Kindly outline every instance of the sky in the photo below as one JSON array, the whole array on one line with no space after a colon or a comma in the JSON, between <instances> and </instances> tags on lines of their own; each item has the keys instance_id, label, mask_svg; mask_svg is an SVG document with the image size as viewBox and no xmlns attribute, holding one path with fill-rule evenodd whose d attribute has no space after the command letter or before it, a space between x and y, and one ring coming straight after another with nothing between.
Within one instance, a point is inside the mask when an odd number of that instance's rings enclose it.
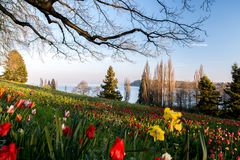
<instances>
[{"instance_id":1,"label":"sky","mask_svg":"<svg viewBox=\"0 0 240 160\"><path fill-rule=\"evenodd\" d=\"M190 47L179 46L175 45L171 47L169 54L173 62L175 73L175 79L178 80L192 81L196 70L202 64L204 68L204 72L213 82L224 82L231 81L231 67L233 63L240 63L240 23L239 19L240 13L240 0L234 0L228 1L224 0L216 0L211 9L211 15L208 20L204 23L203 27L207 32L208 36L204 38L206 40L200 44L194 44ZM125 77L133 81L141 78L142 72L146 61L148 60L152 74L156 65L162 59L166 62L169 56L165 54L155 58L150 58L138 55L128 55L135 62L116 62L109 58L101 61L91 60L91 59L86 62L74 61L69 61L62 59L53 58L50 56L46 57L45 55L40 58L38 54L32 53L30 54L24 51L21 51L27 67L28 73L28 84L39 84L39 78L48 79L56 79L59 85L76 85L83 80L87 81L90 84L100 84L104 78L107 70L110 65L112 65L120 84L123 84ZM151 8L150 4L147 5Z\"/></svg>"}]
</instances>

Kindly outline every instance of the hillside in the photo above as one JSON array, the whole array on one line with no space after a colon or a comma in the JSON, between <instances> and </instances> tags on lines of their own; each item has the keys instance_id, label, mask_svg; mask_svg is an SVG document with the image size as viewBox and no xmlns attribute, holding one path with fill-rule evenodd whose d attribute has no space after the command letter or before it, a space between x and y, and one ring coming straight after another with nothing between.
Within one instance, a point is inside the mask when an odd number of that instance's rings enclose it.
<instances>
[{"instance_id":1,"label":"hillside","mask_svg":"<svg viewBox=\"0 0 240 160\"><path fill-rule=\"evenodd\" d=\"M205 154L204 145L207 149L209 160L212 151L217 156L221 153L227 159L235 159L238 155L238 149L240 145L240 122L238 121L216 118L204 115L181 112L170 112L171 116L178 115L176 121L169 121L164 120L166 116L163 108L140 105L95 98L46 89L34 86L4 81L0 81L0 90L1 124L8 122L12 124L10 132L6 137L0 137L8 142L16 143L17 148L21 148L17 155L18 159L56 159L100 159L108 159L110 155L110 151L114 150L114 144L116 137L120 137L124 142L125 159L153 159L167 152L175 159L182 159L187 155L192 158L201 159L202 155ZM161 138L150 133L151 126L155 126L159 125L164 132ZM198 131L204 132L204 138L205 144L203 143L202 136ZM11 104L15 107L12 113L9 112ZM191 147L191 151L185 152L186 147ZM218 149L220 139L222 148ZM184 140L187 135L189 141ZM235 153L230 155L229 150ZM224 149L228 146L228 150ZM18 116L21 115L21 120ZM23 102L20 106L21 100ZM235 135L235 138L231 135ZM223 136L225 140L222 140Z\"/></svg>"}]
</instances>

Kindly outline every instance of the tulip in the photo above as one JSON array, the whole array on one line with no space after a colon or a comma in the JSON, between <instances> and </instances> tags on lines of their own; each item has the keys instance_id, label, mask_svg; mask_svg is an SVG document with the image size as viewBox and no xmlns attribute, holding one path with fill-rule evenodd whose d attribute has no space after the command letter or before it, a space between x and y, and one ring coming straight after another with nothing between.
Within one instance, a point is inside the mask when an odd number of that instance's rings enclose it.
<instances>
[{"instance_id":1,"label":"tulip","mask_svg":"<svg viewBox=\"0 0 240 160\"><path fill-rule=\"evenodd\" d=\"M30 109L34 107L35 105L34 101L33 103L32 101L28 106Z\"/></svg>"},{"instance_id":2,"label":"tulip","mask_svg":"<svg viewBox=\"0 0 240 160\"><path fill-rule=\"evenodd\" d=\"M62 130L64 135L67 136L71 136L72 134L71 128L69 126L65 126L65 124L62 124Z\"/></svg>"},{"instance_id":3,"label":"tulip","mask_svg":"<svg viewBox=\"0 0 240 160\"><path fill-rule=\"evenodd\" d=\"M92 123L86 131L86 134L88 138L93 139L94 137L95 131L96 129Z\"/></svg>"},{"instance_id":4,"label":"tulip","mask_svg":"<svg viewBox=\"0 0 240 160\"><path fill-rule=\"evenodd\" d=\"M5 123L1 125L0 126L0 136L2 137L7 135L11 127L11 123L10 122L6 122L8 123Z\"/></svg>"},{"instance_id":5,"label":"tulip","mask_svg":"<svg viewBox=\"0 0 240 160\"><path fill-rule=\"evenodd\" d=\"M33 109L32 112L33 115L37 114L36 113L36 109Z\"/></svg>"},{"instance_id":6,"label":"tulip","mask_svg":"<svg viewBox=\"0 0 240 160\"><path fill-rule=\"evenodd\" d=\"M1 147L0 154L0 160L16 160L17 154L16 147L14 143L12 143L7 146L5 145Z\"/></svg>"},{"instance_id":7,"label":"tulip","mask_svg":"<svg viewBox=\"0 0 240 160\"><path fill-rule=\"evenodd\" d=\"M21 122L22 118L23 117L19 114L16 115L16 120L17 122Z\"/></svg>"},{"instance_id":8,"label":"tulip","mask_svg":"<svg viewBox=\"0 0 240 160\"><path fill-rule=\"evenodd\" d=\"M124 141L118 137L117 137L114 144L113 145L110 150L110 154L111 160L123 160L125 155L124 148Z\"/></svg>"},{"instance_id":9,"label":"tulip","mask_svg":"<svg viewBox=\"0 0 240 160\"><path fill-rule=\"evenodd\" d=\"M10 102L12 97L12 96L8 94L6 98L6 102Z\"/></svg>"},{"instance_id":10,"label":"tulip","mask_svg":"<svg viewBox=\"0 0 240 160\"><path fill-rule=\"evenodd\" d=\"M5 89L1 88L0 89L0 98L2 98L5 92Z\"/></svg>"},{"instance_id":11,"label":"tulip","mask_svg":"<svg viewBox=\"0 0 240 160\"><path fill-rule=\"evenodd\" d=\"M172 158L170 154L166 152L166 153L163 154L161 158L163 159L161 160L171 160Z\"/></svg>"},{"instance_id":12,"label":"tulip","mask_svg":"<svg viewBox=\"0 0 240 160\"><path fill-rule=\"evenodd\" d=\"M28 121L26 122L30 122L31 118L31 115L28 115L26 120Z\"/></svg>"},{"instance_id":13,"label":"tulip","mask_svg":"<svg viewBox=\"0 0 240 160\"><path fill-rule=\"evenodd\" d=\"M18 101L15 106L17 107L15 108L18 108L22 106L24 102L24 101L25 100L22 99L18 100Z\"/></svg>"},{"instance_id":14,"label":"tulip","mask_svg":"<svg viewBox=\"0 0 240 160\"><path fill-rule=\"evenodd\" d=\"M29 106L31 103L31 101L27 100L24 101L24 106L26 107L30 107Z\"/></svg>"},{"instance_id":15,"label":"tulip","mask_svg":"<svg viewBox=\"0 0 240 160\"><path fill-rule=\"evenodd\" d=\"M222 150L218 155L218 159L221 160L223 160L223 155Z\"/></svg>"},{"instance_id":16,"label":"tulip","mask_svg":"<svg viewBox=\"0 0 240 160\"><path fill-rule=\"evenodd\" d=\"M8 108L7 113L12 114L14 113L14 106L12 105Z\"/></svg>"},{"instance_id":17,"label":"tulip","mask_svg":"<svg viewBox=\"0 0 240 160\"><path fill-rule=\"evenodd\" d=\"M70 116L70 111L65 111L64 113L64 117L67 118Z\"/></svg>"}]
</instances>

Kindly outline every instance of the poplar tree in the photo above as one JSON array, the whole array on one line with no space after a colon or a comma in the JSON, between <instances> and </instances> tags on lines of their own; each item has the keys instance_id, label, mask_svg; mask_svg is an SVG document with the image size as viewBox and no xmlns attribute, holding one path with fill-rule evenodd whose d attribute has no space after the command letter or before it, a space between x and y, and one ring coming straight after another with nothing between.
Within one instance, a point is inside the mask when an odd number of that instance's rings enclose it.
<instances>
[{"instance_id":1,"label":"poplar tree","mask_svg":"<svg viewBox=\"0 0 240 160\"><path fill-rule=\"evenodd\" d=\"M167 92L168 106L171 107L173 106L174 97L175 83L174 74L174 70L173 66L172 61L170 58L168 61L167 79Z\"/></svg>"},{"instance_id":2,"label":"poplar tree","mask_svg":"<svg viewBox=\"0 0 240 160\"><path fill-rule=\"evenodd\" d=\"M119 91L117 89L119 88L117 87L118 81L116 77L115 79L115 74L113 70L112 66L110 66L107 72L107 76L106 74L104 81L103 79L103 83L105 84L101 85L101 88L104 89L100 92L99 97L104 98L117 100L121 101L122 99L122 97Z\"/></svg>"},{"instance_id":3,"label":"poplar tree","mask_svg":"<svg viewBox=\"0 0 240 160\"><path fill-rule=\"evenodd\" d=\"M194 76L193 86L194 90L195 102L197 106L198 102L199 96L198 98L199 94L199 85L198 87L200 79L199 72L200 71L196 70Z\"/></svg>"},{"instance_id":4,"label":"poplar tree","mask_svg":"<svg viewBox=\"0 0 240 160\"><path fill-rule=\"evenodd\" d=\"M151 90L150 86L151 84L150 80L151 82L150 77L150 68L148 62L146 62L142 76L142 77L139 90L138 100L137 102L139 103L146 104L150 102L150 95L151 91L150 88Z\"/></svg>"}]
</instances>

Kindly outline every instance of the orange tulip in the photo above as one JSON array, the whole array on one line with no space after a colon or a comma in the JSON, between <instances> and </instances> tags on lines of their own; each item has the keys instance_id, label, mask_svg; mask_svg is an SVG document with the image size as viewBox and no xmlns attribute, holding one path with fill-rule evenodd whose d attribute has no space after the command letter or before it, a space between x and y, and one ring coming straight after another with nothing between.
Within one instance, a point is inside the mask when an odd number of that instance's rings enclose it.
<instances>
[{"instance_id":1,"label":"orange tulip","mask_svg":"<svg viewBox=\"0 0 240 160\"><path fill-rule=\"evenodd\" d=\"M19 114L16 115L16 120L17 122L21 122L22 120L22 116Z\"/></svg>"}]
</instances>

